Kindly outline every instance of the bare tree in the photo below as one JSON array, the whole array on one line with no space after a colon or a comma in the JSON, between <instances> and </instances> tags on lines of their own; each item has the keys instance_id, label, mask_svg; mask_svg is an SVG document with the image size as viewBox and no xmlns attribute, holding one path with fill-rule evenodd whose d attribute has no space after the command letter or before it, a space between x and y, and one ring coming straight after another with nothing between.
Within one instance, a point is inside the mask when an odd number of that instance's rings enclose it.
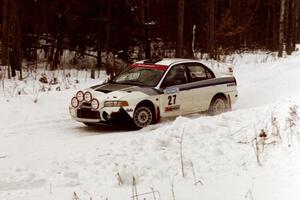
<instances>
[{"instance_id":1,"label":"bare tree","mask_svg":"<svg viewBox=\"0 0 300 200\"><path fill-rule=\"evenodd\" d=\"M16 77L16 70L20 70L20 77L18 78L22 79L21 52L21 21L22 17L21 14L22 2L20 1L11 1L10 8L9 26L10 30L9 30L11 37L11 47L9 53L9 57L12 73L12 77Z\"/></svg>"},{"instance_id":2,"label":"bare tree","mask_svg":"<svg viewBox=\"0 0 300 200\"><path fill-rule=\"evenodd\" d=\"M183 45L184 27L184 20L185 4L185 0L178 0L178 7L177 18L178 16L177 23L177 32L176 49L176 57L182 57L183 55Z\"/></svg>"},{"instance_id":3,"label":"bare tree","mask_svg":"<svg viewBox=\"0 0 300 200\"><path fill-rule=\"evenodd\" d=\"M295 37L294 35L295 39L295 42L299 43L300 41L300 25L299 27L300 21L299 22L300 18L299 13L300 8L300 4L299 0L298 0L296 1L295 2L295 33L294 31Z\"/></svg>"},{"instance_id":4,"label":"bare tree","mask_svg":"<svg viewBox=\"0 0 300 200\"><path fill-rule=\"evenodd\" d=\"M284 31L285 19L284 21L285 17L285 10L286 0L281 0L280 11L279 28L279 39L278 37L279 41L278 40L279 44L279 49L278 56L281 57L283 56L283 49L285 36Z\"/></svg>"},{"instance_id":5,"label":"bare tree","mask_svg":"<svg viewBox=\"0 0 300 200\"><path fill-rule=\"evenodd\" d=\"M207 46L210 57L214 58L215 56L215 22L215 0L208 0L208 14L209 12L208 21L208 38L207 42L208 42Z\"/></svg>"},{"instance_id":6,"label":"bare tree","mask_svg":"<svg viewBox=\"0 0 300 200\"><path fill-rule=\"evenodd\" d=\"M101 66L101 60L102 49L101 30L102 32L101 22L102 14L100 9L99 8L98 15L98 19L97 36L97 67L100 68ZM91 70L91 78L94 79L95 79L95 72L94 65Z\"/></svg>"},{"instance_id":7,"label":"bare tree","mask_svg":"<svg viewBox=\"0 0 300 200\"><path fill-rule=\"evenodd\" d=\"M71 8L70 7L70 0L66 0L65 4L65 8L63 12L62 13L58 12L56 18L57 16L57 25L59 28L55 34L54 37L53 41L52 46L50 57L51 65L50 70L55 70L58 68L60 61L60 55L61 55L63 50L62 46L65 32L66 32L65 27L67 22L67 18L69 14Z\"/></svg>"},{"instance_id":8,"label":"bare tree","mask_svg":"<svg viewBox=\"0 0 300 200\"><path fill-rule=\"evenodd\" d=\"M112 3L111 1L107 1L107 12L106 17L107 15L106 31L106 45L108 50L110 50L111 46L110 42L111 38L111 31L112 15Z\"/></svg>"},{"instance_id":9,"label":"bare tree","mask_svg":"<svg viewBox=\"0 0 300 200\"><path fill-rule=\"evenodd\" d=\"M278 4L277 0L271 0L270 5L271 5L272 19L272 41L271 50L276 51L274 50L278 50L279 44L279 38L278 40L279 35L278 26L279 28L278 23L278 17L280 17L276 14L278 13L277 10L277 4Z\"/></svg>"},{"instance_id":10,"label":"bare tree","mask_svg":"<svg viewBox=\"0 0 300 200\"><path fill-rule=\"evenodd\" d=\"M287 6L286 11L287 9L286 18L287 22L286 39L286 51L288 55L290 55L294 49L295 45L295 33L294 35L295 29L295 0L287 0Z\"/></svg>"},{"instance_id":11,"label":"bare tree","mask_svg":"<svg viewBox=\"0 0 300 200\"><path fill-rule=\"evenodd\" d=\"M142 6L143 4L144 8L144 23L145 41L145 57L146 59L150 59L151 55L151 46L150 29L150 0L143 0Z\"/></svg>"},{"instance_id":12,"label":"bare tree","mask_svg":"<svg viewBox=\"0 0 300 200\"><path fill-rule=\"evenodd\" d=\"M2 57L1 62L2 60L2 65L7 65L8 55L8 15L7 17L8 9L8 0L3 0L2 21L2 37Z\"/></svg>"},{"instance_id":13,"label":"bare tree","mask_svg":"<svg viewBox=\"0 0 300 200\"><path fill-rule=\"evenodd\" d=\"M267 24L266 29L267 35L266 40L266 44L265 44L267 48L271 48L271 33L272 21L271 17L272 9L271 11L272 7L269 5L271 5L271 1L273 0L268 0L268 4L269 6L267 8Z\"/></svg>"}]
</instances>

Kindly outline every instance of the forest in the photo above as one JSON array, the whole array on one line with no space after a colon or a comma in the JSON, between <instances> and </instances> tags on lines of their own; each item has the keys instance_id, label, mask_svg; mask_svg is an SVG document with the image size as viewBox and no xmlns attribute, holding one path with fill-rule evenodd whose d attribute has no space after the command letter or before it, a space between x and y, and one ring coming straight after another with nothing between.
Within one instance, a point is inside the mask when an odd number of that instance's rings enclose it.
<instances>
[{"instance_id":1,"label":"forest","mask_svg":"<svg viewBox=\"0 0 300 200\"><path fill-rule=\"evenodd\" d=\"M25 60L27 65L40 62L47 62L48 69L53 70L65 67L60 62L66 50L74 53L73 65L77 63L78 58L91 57L98 61L90 69L112 68L111 64L103 61L103 56L110 54L120 59L125 63L130 63L135 60L158 57L171 57L194 58L195 54L218 60L220 55L246 51L259 50L278 52L278 56L288 55L296 50L295 44L300 41L300 0L176 0L50 0L1 0L0 11L1 66L10 66L9 75L16 76L16 71L21 71ZM43 51L43 59L38 55ZM107 73L112 73L109 69Z\"/></svg>"}]
</instances>

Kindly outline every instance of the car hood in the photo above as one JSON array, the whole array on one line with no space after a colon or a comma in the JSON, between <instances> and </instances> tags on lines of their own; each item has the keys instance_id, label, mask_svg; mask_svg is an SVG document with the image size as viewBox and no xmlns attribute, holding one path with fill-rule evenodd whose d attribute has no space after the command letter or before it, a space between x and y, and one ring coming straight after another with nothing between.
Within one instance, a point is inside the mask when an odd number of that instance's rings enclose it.
<instances>
[{"instance_id":1,"label":"car hood","mask_svg":"<svg viewBox=\"0 0 300 200\"><path fill-rule=\"evenodd\" d=\"M108 100L118 100L127 96L135 92L141 92L148 95L153 96L151 95L156 95L160 92L155 89L151 87L134 86L132 85L121 84L105 83L107 84L97 85L92 87L87 90L91 92L92 92L93 96L96 97Z\"/></svg>"},{"instance_id":2,"label":"car hood","mask_svg":"<svg viewBox=\"0 0 300 200\"><path fill-rule=\"evenodd\" d=\"M137 86L122 84L117 84L107 83L105 84L104 84L92 87L93 90L96 91L104 93L110 93L116 91L126 91L126 92L130 91L134 91L138 89L139 88L141 87Z\"/></svg>"}]
</instances>

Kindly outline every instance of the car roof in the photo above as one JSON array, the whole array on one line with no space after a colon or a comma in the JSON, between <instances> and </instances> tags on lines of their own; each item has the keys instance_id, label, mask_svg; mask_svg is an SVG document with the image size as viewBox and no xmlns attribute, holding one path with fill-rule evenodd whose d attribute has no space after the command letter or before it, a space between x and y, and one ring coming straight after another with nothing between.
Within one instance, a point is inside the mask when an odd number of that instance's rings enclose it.
<instances>
[{"instance_id":1,"label":"car roof","mask_svg":"<svg viewBox=\"0 0 300 200\"><path fill-rule=\"evenodd\" d=\"M136 62L136 63L143 64L150 64L169 66L177 63L186 62L194 62L201 63L200 60L192 59L175 58L160 58L158 59L154 59L144 60Z\"/></svg>"},{"instance_id":2,"label":"car roof","mask_svg":"<svg viewBox=\"0 0 300 200\"><path fill-rule=\"evenodd\" d=\"M232 76L232 74L227 74L220 71L220 67L219 65L217 69L215 66L208 62L204 62L200 60L194 59L175 58L153 58L155 59L142 60L135 63L135 64L150 65L156 65L170 67L171 65L183 63L199 63L205 66L211 70L214 74L217 77L228 76Z\"/></svg>"}]
</instances>

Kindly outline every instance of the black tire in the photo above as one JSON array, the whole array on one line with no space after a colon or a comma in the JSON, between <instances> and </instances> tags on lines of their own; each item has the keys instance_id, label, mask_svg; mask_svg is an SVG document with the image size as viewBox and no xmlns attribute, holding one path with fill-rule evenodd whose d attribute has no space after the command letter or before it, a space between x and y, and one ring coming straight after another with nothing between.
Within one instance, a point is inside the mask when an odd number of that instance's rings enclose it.
<instances>
[{"instance_id":1,"label":"black tire","mask_svg":"<svg viewBox=\"0 0 300 200\"><path fill-rule=\"evenodd\" d=\"M135 110L133 115L132 124L133 129L134 129L138 130L143 128L151 124L154 120L154 113L152 109L149 106L145 105L139 105Z\"/></svg>"},{"instance_id":2,"label":"black tire","mask_svg":"<svg viewBox=\"0 0 300 200\"><path fill-rule=\"evenodd\" d=\"M212 100L210 104L209 110L209 114L212 115L217 115L225 112L228 111L228 106L229 108L227 100L224 96L218 95L219 96L215 96Z\"/></svg>"}]
</instances>

